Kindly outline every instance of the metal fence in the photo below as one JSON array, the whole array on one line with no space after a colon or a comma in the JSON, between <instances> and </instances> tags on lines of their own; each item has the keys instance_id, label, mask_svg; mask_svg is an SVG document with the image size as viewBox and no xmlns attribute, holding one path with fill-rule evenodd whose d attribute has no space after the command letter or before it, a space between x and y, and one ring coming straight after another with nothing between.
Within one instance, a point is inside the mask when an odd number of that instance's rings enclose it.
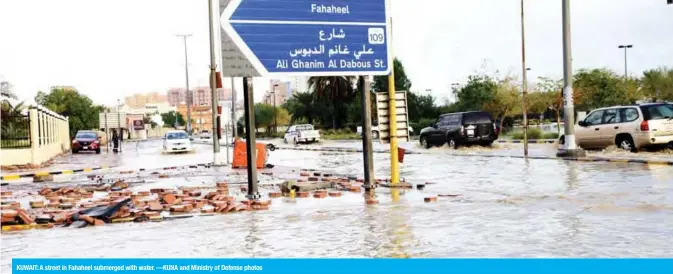
<instances>
[{"instance_id":1,"label":"metal fence","mask_svg":"<svg viewBox=\"0 0 673 274\"><path fill-rule=\"evenodd\" d=\"M3 149L10 148L27 148L31 147L30 118L28 115L16 115L12 116L3 116L0 121L1 128L0 135L0 147Z\"/></svg>"}]
</instances>

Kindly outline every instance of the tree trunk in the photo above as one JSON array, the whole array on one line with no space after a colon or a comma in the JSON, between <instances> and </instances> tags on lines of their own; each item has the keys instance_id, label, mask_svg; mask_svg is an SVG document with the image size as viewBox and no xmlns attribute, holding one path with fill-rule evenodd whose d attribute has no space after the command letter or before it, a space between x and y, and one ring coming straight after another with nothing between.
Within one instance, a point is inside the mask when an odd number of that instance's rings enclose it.
<instances>
[{"instance_id":1,"label":"tree trunk","mask_svg":"<svg viewBox=\"0 0 673 274\"><path fill-rule=\"evenodd\" d=\"M555 109L557 124L557 132L560 136L560 109L558 108Z\"/></svg>"},{"instance_id":2,"label":"tree trunk","mask_svg":"<svg viewBox=\"0 0 673 274\"><path fill-rule=\"evenodd\" d=\"M504 121L506 117L506 114L509 109L507 107L504 112L501 115L500 123L499 124L499 128L502 133Z\"/></svg>"}]
</instances>

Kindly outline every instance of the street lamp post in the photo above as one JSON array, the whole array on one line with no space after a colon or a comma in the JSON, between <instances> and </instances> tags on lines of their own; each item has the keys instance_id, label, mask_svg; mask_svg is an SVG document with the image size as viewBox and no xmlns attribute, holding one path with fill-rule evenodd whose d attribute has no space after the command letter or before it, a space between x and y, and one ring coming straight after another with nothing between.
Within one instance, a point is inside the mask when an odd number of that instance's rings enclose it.
<instances>
[{"instance_id":1,"label":"street lamp post","mask_svg":"<svg viewBox=\"0 0 673 274\"><path fill-rule=\"evenodd\" d=\"M528 90L526 61L525 40L525 35L524 12L524 0L521 0L521 36L522 42L521 46L522 54L522 72L523 70L522 79L522 106L523 118L524 156L528 157L528 123L527 110L528 112L527 103L527 96Z\"/></svg>"},{"instance_id":2,"label":"street lamp post","mask_svg":"<svg viewBox=\"0 0 673 274\"><path fill-rule=\"evenodd\" d=\"M215 24L213 6L213 0L208 0L209 24L210 55L210 80L211 98L213 134L213 164L216 166L223 164L220 158L220 146L219 139L216 135L220 133L216 123L218 114L217 110L218 108L218 98L216 68L215 39ZM248 146L254 146L253 144ZM253 162L251 161L247 163Z\"/></svg>"},{"instance_id":3,"label":"street lamp post","mask_svg":"<svg viewBox=\"0 0 673 274\"><path fill-rule=\"evenodd\" d=\"M277 116L276 99L276 88L280 85L276 84L273 87L273 92L272 90L273 97L274 115L274 133L278 134L277 133Z\"/></svg>"},{"instance_id":4,"label":"street lamp post","mask_svg":"<svg viewBox=\"0 0 673 274\"><path fill-rule=\"evenodd\" d=\"M183 38L184 44L185 71L186 88L187 120L187 132L192 135L191 128L192 130L191 119L191 110L192 98L189 86L189 77L188 62L187 39L188 37L193 36L190 34L179 34L175 36L181 37Z\"/></svg>"},{"instance_id":5,"label":"street lamp post","mask_svg":"<svg viewBox=\"0 0 673 274\"><path fill-rule=\"evenodd\" d=\"M564 121L565 139L562 146L557 153L557 157L564 157L577 158L586 156L586 152L577 146L574 134L575 118L575 113L573 99L573 91L572 86L573 82L572 67L571 42L570 27L570 13L569 0L562 0L562 25L564 76L564 87L563 91L564 105Z\"/></svg>"},{"instance_id":6,"label":"street lamp post","mask_svg":"<svg viewBox=\"0 0 673 274\"><path fill-rule=\"evenodd\" d=\"M630 45L619 45L618 48L623 49L624 49L624 71L625 71L624 75L625 79L628 78L628 74L627 59L627 50L634 47L633 46L633 45L628 44Z\"/></svg>"}]
</instances>

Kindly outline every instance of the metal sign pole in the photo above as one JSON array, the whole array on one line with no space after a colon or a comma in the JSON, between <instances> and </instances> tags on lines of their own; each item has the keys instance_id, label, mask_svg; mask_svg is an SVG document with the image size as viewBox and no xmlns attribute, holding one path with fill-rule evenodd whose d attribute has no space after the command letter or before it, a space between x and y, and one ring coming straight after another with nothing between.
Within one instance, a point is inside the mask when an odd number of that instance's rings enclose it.
<instances>
[{"instance_id":1,"label":"metal sign pole","mask_svg":"<svg viewBox=\"0 0 673 274\"><path fill-rule=\"evenodd\" d=\"M359 89L362 90L362 99L361 106L363 115L362 120L362 131L363 153L364 173L364 177L365 199L368 200L374 197L373 156L371 123L371 97L368 77L360 76L358 81L360 85Z\"/></svg>"},{"instance_id":2,"label":"metal sign pole","mask_svg":"<svg viewBox=\"0 0 673 274\"><path fill-rule=\"evenodd\" d=\"M243 81L245 112L245 127L247 163L248 185L248 193L247 198L251 200L256 200L260 198L258 191L258 186L256 164L256 140L254 124L255 124L253 98L253 90L249 85L249 79L244 76Z\"/></svg>"}]
</instances>

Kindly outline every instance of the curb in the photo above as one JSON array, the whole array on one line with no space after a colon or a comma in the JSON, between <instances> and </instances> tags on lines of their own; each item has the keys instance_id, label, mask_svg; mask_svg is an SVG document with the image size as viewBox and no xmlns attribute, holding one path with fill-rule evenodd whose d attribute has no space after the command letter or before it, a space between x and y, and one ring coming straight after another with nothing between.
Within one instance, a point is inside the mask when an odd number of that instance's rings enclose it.
<instances>
[{"instance_id":1,"label":"curb","mask_svg":"<svg viewBox=\"0 0 673 274\"><path fill-rule=\"evenodd\" d=\"M30 178L38 176L57 175L71 174L88 172L92 172L92 171L109 169L111 167L105 166L101 166L103 167L87 168L72 170L66 170L46 172L25 173L21 174L14 174L2 176L1 175L0 180L4 181L8 181L17 180L21 178ZM205 167L210 168L212 165L212 163L199 164L195 164L180 166L174 166L151 168L127 169L118 171L118 174L132 174L136 172L142 172L152 170L172 170L188 168L192 168Z\"/></svg>"},{"instance_id":2,"label":"curb","mask_svg":"<svg viewBox=\"0 0 673 274\"><path fill-rule=\"evenodd\" d=\"M356 153L362 153L363 151L362 149L340 148L312 148L290 147L280 147L276 146L275 149L284 150L307 151L331 152ZM384 153L386 154L390 152L387 150L373 150L373 153ZM409 150L405 150L405 154L423 154L423 153L411 151Z\"/></svg>"},{"instance_id":3,"label":"curb","mask_svg":"<svg viewBox=\"0 0 673 274\"><path fill-rule=\"evenodd\" d=\"M528 142L530 144L553 144L557 143L557 140L555 139L529 139ZM497 143L512 143L516 144L520 143L524 143L524 140L520 139L514 139L512 140L497 140Z\"/></svg>"},{"instance_id":4,"label":"curb","mask_svg":"<svg viewBox=\"0 0 673 274\"><path fill-rule=\"evenodd\" d=\"M650 165L658 165L673 166L673 160L669 161L636 159L624 159L614 158L596 157L574 158L564 158L545 156L528 156L528 157L516 155L500 155L478 154L445 154L450 156L469 157L500 158L513 158L526 159L549 160L577 161L584 162L603 162L626 163L634 163ZM313 151L326 152L362 153L363 149L337 148L311 148L289 147L276 147L276 149L283 150ZM425 153L406 150L405 154L425 154ZM381 150L375 150L374 153L389 153L389 151ZM530 141L548 141L550 140L528 140Z\"/></svg>"},{"instance_id":5,"label":"curb","mask_svg":"<svg viewBox=\"0 0 673 274\"><path fill-rule=\"evenodd\" d=\"M613 158L595 157L573 158L566 158L543 156L528 156L528 157L517 155L492 155L484 154L480 155L476 154L447 154L452 156L467 157L499 158L509 158L526 159L549 160L575 161L580 162L600 162L623 163L635 163L649 165L656 165L673 166L673 161L650 160L636 159L625 159Z\"/></svg>"},{"instance_id":6,"label":"curb","mask_svg":"<svg viewBox=\"0 0 673 274\"><path fill-rule=\"evenodd\" d=\"M6 181L17 180L21 178L30 178L38 176L59 175L66 174L70 174L90 172L99 170L107 169L111 167L105 166L99 167L87 168L68 170L52 171L36 172L32 173L12 174L8 175L0 176L0 181Z\"/></svg>"}]
</instances>

